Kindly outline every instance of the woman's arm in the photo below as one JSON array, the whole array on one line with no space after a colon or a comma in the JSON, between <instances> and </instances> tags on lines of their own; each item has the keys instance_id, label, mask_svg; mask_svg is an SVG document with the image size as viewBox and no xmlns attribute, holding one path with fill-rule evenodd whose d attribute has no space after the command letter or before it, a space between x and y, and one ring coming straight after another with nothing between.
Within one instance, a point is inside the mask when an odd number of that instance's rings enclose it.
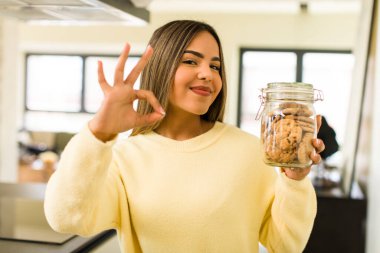
<instances>
[{"instance_id":1,"label":"woman's arm","mask_svg":"<svg viewBox=\"0 0 380 253\"><path fill-rule=\"evenodd\" d=\"M261 228L260 235L260 240L267 248L270 253L301 253L306 245L311 232L316 214L317 203L314 189L309 178L305 178L299 181L287 178L285 174L281 173L277 179L275 186L275 192L272 204L268 209Z\"/></svg>"},{"instance_id":2,"label":"woman's arm","mask_svg":"<svg viewBox=\"0 0 380 253\"><path fill-rule=\"evenodd\" d=\"M112 160L112 146L114 141L103 143L94 137L87 127L78 134L73 137L68 144L63 153L57 170L50 179L47 186L44 206L47 219L52 228L58 232L78 234L88 236L110 228L117 228L119 223L119 215L118 213L120 201L124 197L123 190L123 186L116 166Z\"/></svg>"},{"instance_id":3,"label":"woman's arm","mask_svg":"<svg viewBox=\"0 0 380 253\"><path fill-rule=\"evenodd\" d=\"M113 86L109 84L104 75L102 62L98 62L98 79L100 87L104 95L104 100L95 116L84 129L69 142L62 155L57 172L53 174L47 186L45 204L45 212L49 223L56 231L86 235L91 235L105 229L117 227L119 222L119 203L127 203L125 192L118 170L112 159L112 140L120 133L139 126L152 124L161 119L165 114L157 99L151 91L139 90L134 90L133 86L144 67L153 53L153 49L149 46L139 61L124 80L124 69L130 50L130 46L127 42L120 56L115 70ZM137 99L146 100L155 110L151 113L144 115L137 113L133 107L133 102Z\"/></svg>"}]
</instances>

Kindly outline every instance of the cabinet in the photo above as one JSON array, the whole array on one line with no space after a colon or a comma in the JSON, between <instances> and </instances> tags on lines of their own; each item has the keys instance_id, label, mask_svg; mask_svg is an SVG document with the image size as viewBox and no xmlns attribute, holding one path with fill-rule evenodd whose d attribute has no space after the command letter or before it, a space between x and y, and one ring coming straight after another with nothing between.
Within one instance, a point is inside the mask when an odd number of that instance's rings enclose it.
<instances>
[{"instance_id":1,"label":"cabinet","mask_svg":"<svg viewBox=\"0 0 380 253\"><path fill-rule=\"evenodd\" d=\"M312 232L304 253L365 253L365 242L366 222L367 200L364 198L353 198L330 196L323 195L318 197L317 204L318 202L317 214Z\"/></svg>"}]
</instances>

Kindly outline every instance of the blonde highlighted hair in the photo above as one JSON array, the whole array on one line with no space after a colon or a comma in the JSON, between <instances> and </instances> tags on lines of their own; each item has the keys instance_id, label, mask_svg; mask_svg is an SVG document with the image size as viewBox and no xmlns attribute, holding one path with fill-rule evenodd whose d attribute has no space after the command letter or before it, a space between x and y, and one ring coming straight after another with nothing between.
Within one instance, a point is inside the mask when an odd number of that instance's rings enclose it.
<instances>
[{"instance_id":1,"label":"blonde highlighted hair","mask_svg":"<svg viewBox=\"0 0 380 253\"><path fill-rule=\"evenodd\" d=\"M223 54L220 40L215 30L209 25L202 22L190 20L176 20L168 23L157 29L153 34L149 42L153 48L154 52L148 63L145 67L142 73L141 80L140 89L152 91L159 101L165 111L167 110L170 90L173 83L175 74L184 52L192 40L199 32L206 31L212 35L218 44L221 63L221 67L219 72L222 82L222 88L215 100L210 107L207 113L201 116L202 119L212 122L218 121L222 122L224 114L226 99L226 95L227 89ZM148 133L158 127L160 122L153 124L154 125L133 128L131 136ZM153 108L144 100L139 100L138 105L137 112L141 114L148 114L153 112Z\"/></svg>"}]
</instances>

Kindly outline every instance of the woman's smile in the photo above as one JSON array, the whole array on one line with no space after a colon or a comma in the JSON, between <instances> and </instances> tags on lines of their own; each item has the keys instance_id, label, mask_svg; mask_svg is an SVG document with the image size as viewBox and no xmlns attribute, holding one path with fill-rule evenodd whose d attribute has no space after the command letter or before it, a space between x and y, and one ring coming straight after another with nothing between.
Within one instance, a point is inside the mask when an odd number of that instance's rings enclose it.
<instances>
[{"instance_id":1,"label":"woman's smile","mask_svg":"<svg viewBox=\"0 0 380 253\"><path fill-rule=\"evenodd\" d=\"M194 92L196 94L202 96L211 96L213 91L212 91L210 87L204 86L192 86L194 87L190 87L190 90Z\"/></svg>"}]
</instances>

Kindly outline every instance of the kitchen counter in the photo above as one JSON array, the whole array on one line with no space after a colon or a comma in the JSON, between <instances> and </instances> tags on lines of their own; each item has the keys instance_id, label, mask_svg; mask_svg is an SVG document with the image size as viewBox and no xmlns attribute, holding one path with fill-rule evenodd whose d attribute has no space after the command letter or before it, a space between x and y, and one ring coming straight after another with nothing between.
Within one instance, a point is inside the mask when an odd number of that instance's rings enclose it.
<instances>
[{"instance_id":1,"label":"kitchen counter","mask_svg":"<svg viewBox=\"0 0 380 253\"><path fill-rule=\"evenodd\" d=\"M0 232L4 235L1 237L7 237L7 231L10 230L14 234L21 237L32 238L40 233L42 240L34 239L30 240L26 239L21 240L9 238L7 239L0 239L0 253L16 252L19 253L84 253L89 252L116 234L114 230L105 231L95 236L86 238L78 236L72 236L58 243L50 242L44 242L45 234L54 237L55 232L45 225L46 221L42 208L46 184L20 184L0 183L0 199L1 197L0 207L2 210L0 214ZM30 230L29 235L26 234L28 227L25 226L26 223L32 224L37 224L37 230ZM44 231L39 231L39 223L44 224ZM31 209L26 208L25 204L35 207Z\"/></svg>"}]
</instances>

